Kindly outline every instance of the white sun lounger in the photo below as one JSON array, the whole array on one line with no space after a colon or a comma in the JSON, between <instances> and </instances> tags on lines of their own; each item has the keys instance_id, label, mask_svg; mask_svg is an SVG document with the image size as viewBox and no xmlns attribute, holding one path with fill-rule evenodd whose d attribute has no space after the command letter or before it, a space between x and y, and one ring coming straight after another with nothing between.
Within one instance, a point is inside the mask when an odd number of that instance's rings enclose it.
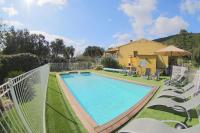
<instances>
[{"instance_id":1,"label":"white sun lounger","mask_svg":"<svg viewBox=\"0 0 200 133\"><path fill-rule=\"evenodd\" d=\"M137 119L132 121L125 126L117 132L122 133L200 133L200 125L197 125L193 127L185 129L176 129L168 126L162 122L154 119L148 118L139 118L141 119Z\"/></svg>"},{"instance_id":2,"label":"white sun lounger","mask_svg":"<svg viewBox=\"0 0 200 133\"><path fill-rule=\"evenodd\" d=\"M157 98L169 96L172 97L180 97L178 98L187 97L185 98L192 96L196 91L197 93L197 90L193 83L190 83L188 84L184 87L180 89L176 88L170 89L165 89L162 91L156 96Z\"/></svg>"},{"instance_id":3,"label":"white sun lounger","mask_svg":"<svg viewBox=\"0 0 200 133\"><path fill-rule=\"evenodd\" d=\"M176 91L182 93L187 91L193 87L194 87L194 83L192 82L193 83L189 83L183 87L179 88L178 88L174 86L164 86L162 91Z\"/></svg>"},{"instance_id":4,"label":"white sun lounger","mask_svg":"<svg viewBox=\"0 0 200 133\"><path fill-rule=\"evenodd\" d=\"M198 80L200 80L200 71L197 71L195 76L192 82L187 84L187 85L183 87L178 89L179 88L173 87L174 86L168 87L164 86L163 91L162 91L156 96L157 98L169 96L181 98L187 98L191 96L195 93L199 91L198 89L199 83L198 85Z\"/></svg>"},{"instance_id":5,"label":"white sun lounger","mask_svg":"<svg viewBox=\"0 0 200 133\"><path fill-rule=\"evenodd\" d=\"M184 129L177 129L169 127L165 124L157 120L152 119L148 118L141 118L132 121L125 126L121 129L120 128L119 133L200 133L200 124L196 126L190 128ZM197 94L200 92L196 93L194 97L191 99L187 101L182 103L176 102L169 98L158 98L154 100L147 105L147 107L158 106L162 105L173 109L180 112L186 112L199 106L200 104L200 94ZM199 89L200 87L200 79L198 78L197 79L197 89ZM199 70L198 72L198 76L199 78ZM179 123L180 125L180 121L175 123ZM170 121L169 119L168 121Z\"/></svg>"},{"instance_id":6,"label":"white sun lounger","mask_svg":"<svg viewBox=\"0 0 200 133\"><path fill-rule=\"evenodd\" d=\"M165 83L167 85L173 84L178 82L181 81L184 76L186 76L186 72L189 70L185 67L177 66L173 66L172 71L172 75L170 80L166 80Z\"/></svg>"},{"instance_id":7,"label":"white sun lounger","mask_svg":"<svg viewBox=\"0 0 200 133\"><path fill-rule=\"evenodd\" d=\"M200 104L200 94L197 94L197 95L193 97L189 100L185 102L177 102L169 98L158 98L150 102L147 106L148 107L159 106L163 106L171 108L176 111L181 112L185 112L195 108L199 106Z\"/></svg>"}]
</instances>

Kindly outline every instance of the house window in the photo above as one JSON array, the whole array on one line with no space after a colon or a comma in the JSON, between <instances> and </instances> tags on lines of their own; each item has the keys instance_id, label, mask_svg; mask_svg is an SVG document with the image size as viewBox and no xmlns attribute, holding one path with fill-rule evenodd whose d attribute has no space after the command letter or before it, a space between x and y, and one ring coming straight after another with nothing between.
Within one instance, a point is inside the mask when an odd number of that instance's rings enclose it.
<instances>
[{"instance_id":1,"label":"house window","mask_svg":"<svg viewBox=\"0 0 200 133\"><path fill-rule=\"evenodd\" d=\"M137 57L138 53L138 51L133 51L133 57Z\"/></svg>"}]
</instances>

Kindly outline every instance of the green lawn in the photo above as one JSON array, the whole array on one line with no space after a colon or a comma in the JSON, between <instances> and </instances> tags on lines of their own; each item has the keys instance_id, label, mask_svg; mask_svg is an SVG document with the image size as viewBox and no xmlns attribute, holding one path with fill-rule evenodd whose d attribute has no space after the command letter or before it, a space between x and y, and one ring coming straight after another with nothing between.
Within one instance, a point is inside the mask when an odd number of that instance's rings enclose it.
<instances>
[{"instance_id":1,"label":"green lawn","mask_svg":"<svg viewBox=\"0 0 200 133\"><path fill-rule=\"evenodd\" d=\"M153 80L148 80L141 77L135 77L129 76L125 76L122 74L114 72L102 71L91 70L92 72L101 74L106 75L107 75L123 79L131 80L142 83L147 85L156 86L161 86L162 85L162 81L165 79L169 77L161 77L163 80L159 81Z\"/></svg>"},{"instance_id":2,"label":"green lawn","mask_svg":"<svg viewBox=\"0 0 200 133\"><path fill-rule=\"evenodd\" d=\"M59 88L58 84L56 80L55 74L51 73L49 78L48 89L47 99L46 110L46 122L47 132L50 133L76 133L80 132L82 133L86 133L86 131L78 119L75 115L66 99L65 98L62 94L62 92ZM165 109L159 108L150 109L148 108L143 108L137 115L134 119L137 118L143 118L143 117L147 118L151 118L159 120L176 120L182 122L185 120L185 114L181 114L176 112L171 112L173 111ZM134 81L143 83L149 85L160 86L164 85L163 84L164 79L168 78L166 77L162 77L163 79L159 81L151 80L147 80L140 77L123 76L123 74L111 72L101 71L87 70L89 71L101 74L130 80L134 80ZM186 123L190 126L198 124L198 119L195 112L191 112L191 113L193 117L194 118ZM175 125L172 123L168 123L171 127ZM157 93L163 88L161 87L161 88Z\"/></svg>"},{"instance_id":3,"label":"green lawn","mask_svg":"<svg viewBox=\"0 0 200 133\"><path fill-rule=\"evenodd\" d=\"M46 124L47 132L50 133L86 133L86 131L78 119L75 115L65 97L63 97L62 92L57 82L55 74L50 74L49 78L48 87L47 97L46 108Z\"/></svg>"}]
</instances>

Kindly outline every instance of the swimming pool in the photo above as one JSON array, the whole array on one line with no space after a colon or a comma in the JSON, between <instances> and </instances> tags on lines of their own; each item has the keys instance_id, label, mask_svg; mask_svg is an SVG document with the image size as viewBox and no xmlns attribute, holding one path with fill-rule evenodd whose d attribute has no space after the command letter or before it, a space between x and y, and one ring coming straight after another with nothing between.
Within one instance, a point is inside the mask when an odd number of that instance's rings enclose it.
<instances>
[{"instance_id":1,"label":"swimming pool","mask_svg":"<svg viewBox=\"0 0 200 133\"><path fill-rule=\"evenodd\" d=\"M85 74L62 74L61 77L67 87L82 107L96 123L98 125L102 125L110 121L121 114L126 111L137 103L142 99L151 91L151 87L145 86L140 85L124 81L114 79L102 76L92 73L87 73Z\"/></svg>"}]
</instances>

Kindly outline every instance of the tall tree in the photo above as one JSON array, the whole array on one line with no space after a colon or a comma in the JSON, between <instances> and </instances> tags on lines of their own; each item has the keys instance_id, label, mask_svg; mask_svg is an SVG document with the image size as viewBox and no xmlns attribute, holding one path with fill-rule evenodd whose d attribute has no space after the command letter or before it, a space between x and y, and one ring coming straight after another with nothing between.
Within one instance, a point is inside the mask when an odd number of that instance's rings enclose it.
<instances>
[{"instance_id":1,"label":"tall tree","mask_svg":"<svg viewBox=\"0 0 200 133\"><path fill-rule=\"evenodd\" d=\"M17 46L17 42L18 38L17 40L17 34L14 28L15 27L11 27L8 29L10 30L5 32L4 43L4 47L6 48L3 49L3 53L8 54L16 54L17 52L18 47Z\"/></svg>"},{"instance_id":2,"label":"tall tree","mask_svg":"<svg viewBox=\"0 0 200 133\"><path fill-rule=\"evenodd\" d=\"M72 46L69 47L70 54L70 58L73 58L74 56L75 50L76 49Z\"/></svg>"},{"instance_id":3,"label":"tall tree","mask_svg":"<svg viewBox=\"0 0 200 133\"><path fill-rule=\"evenodd\" d=\"M33 52L37 55L38 55L39 59L41 56L43 59L47 59L49 56L50 52L49 43L45 38L45 36L41 34L37 35L36 34L32 34L31 37L33 42L36 41L35 45L35 49L37 49ZM35 38L37 39L34 39Z\"/></svg>"},{"instance_id":4,"label":"tall tree","mask_svg":"<svg viewBox=\"0 0 200 133\"><path fill-rule=\"evenodd\" d=\"M181 29L179 33L180 34L187 34L189 32L185 29Z\"/></svg>"},{"instance_id":5,"label":"tall tree","mask_svg":"<svg viewBox=\"0 0 200 133\"><path fill-rule=\"evenodd\" d=\"M84 56L97 57L101 57L103 55L104 51L104 49L100 47L96 46L88 46L85 50L83 54Z\"/></svg>"},{"instance_id":6,"label":"tall tree","mask_svg":"<svg viewBox=\"0 0 200 133\"><path fill-rule=\"evenodd\" d=\"M196 64L200 65L200 45L196 47L193 49L192 59L193 57L193 59L196 63Z\"/></svg>"},{"instance_id":7,"label":"tall tree","mask_svg":"<svg viewBox=\"0 0 200 133\"><path fill-rule=\"evenodd\" d=\"M68 59L70 58L70 54L69 47L66 47L64 50L64 56L67 60Z\"/></svg>"},{"instance_id":8,"label":"tall tree","mask_svg":"<svg viewBox=\"0 0 200 133\"><path fill-rule=\"evenodd\" d=\"M68 46L70 47L65 47L64 52L64 57L68 59L71 58L73 58L75 52L75 48L72 46Z\"/></svg>"},{"instance_id":9,"label":"tall tree","mask_svg":"<svg viewBox=\"0 0 200 133\"><path fill-rule=\"evenodd\" d=\"M32 34L27 30L19 30L15 31L14 27L11 27L5 34L4 41L4 45L5 47L3 51L6 54L26 53L30 53L35 54L39 56L41 56L40 51L42 46L43 47L48 47L48 41L46 41L44 36L40 34L41 35ZM47 51L48 53L48 50Z\"/></svg>"},{"instance_id":10,"label":"tall tree","mask_svg":"<svg viewBox=\"0 0 200 133\"><path fill-rule=\"evenodd\" d=\"M31 35L29 31L25 29L23 30L15 30L14 27L9 27L7 31L4 32L3 39L3 45L4 45L3 49L3 53L5 54L9 54L26 53L31 53L37 55L40 59L45 60L47 59L49 54L50 54L49 43L45 38L43 35L32 34Z\"/></svg>"},{"instance_id":11,"label":"tall tree","mask_svg":"<svg viewBox=\"0 0 200 133\"><path fill-rule=\"evenodd\" d=\"M63 55L64 54L65 44L64 46L64 41L61 39L55 39L55 41L52 41L50 46L51 48L52 54L56 57L58 57L59 54Z\"/></svg>"}]
</instances>

